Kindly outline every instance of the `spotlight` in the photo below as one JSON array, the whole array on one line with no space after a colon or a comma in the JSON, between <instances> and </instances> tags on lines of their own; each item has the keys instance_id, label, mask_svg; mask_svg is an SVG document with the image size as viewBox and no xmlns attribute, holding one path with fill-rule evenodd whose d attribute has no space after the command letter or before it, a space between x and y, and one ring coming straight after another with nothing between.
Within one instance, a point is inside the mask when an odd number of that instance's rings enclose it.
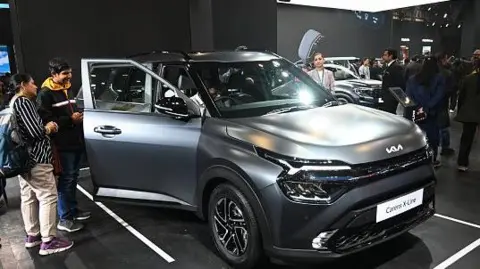
<instances>
[{"instance_id":1,"label":"spotlight","mask_svg":"<svg viewBox=\"0 0 480 269\"><path fill-rule=\"evenodd\" d=\"M460 24L459 23L458 28L461 28L463 26Z\"/></svg>"},{"instance_id":2,"label":"spotlight","mask_svg":"<svg viewBox=\"0 0 480 269\"><path fill-rule=\"evenodd\" d=\"M444 15L444 18L448 18L446 17L448 16L446 12Z\"/></svg>"},{"instance_id":3,"label":"spotlight","mask_svg":"<svg viewBox=\"0 0 480 269\"><path fill-rule=\"evenodd\" d=\"M432 26L435 26L436 24L436 22L434 22L433 21Z\"/></svg>"},{"instance_id":4,"label":"spotlight","mask_svg":"<svg viewBox=\"0 0 480 269\"><path fill-rule=\"evenodd\" d=\"M432 8L430 7L429 6L428 11L431 11Z\"/></svg>"},{"instance_id":5,"label":"spotlight","mask_svg":"<svg viewBox=\"0 0 480 269\"><path fill-rule=\"evenodd\" d=\"M448 22L445 26L445 27L449 27L449 26Z\"/></svg>"}]
</instances>

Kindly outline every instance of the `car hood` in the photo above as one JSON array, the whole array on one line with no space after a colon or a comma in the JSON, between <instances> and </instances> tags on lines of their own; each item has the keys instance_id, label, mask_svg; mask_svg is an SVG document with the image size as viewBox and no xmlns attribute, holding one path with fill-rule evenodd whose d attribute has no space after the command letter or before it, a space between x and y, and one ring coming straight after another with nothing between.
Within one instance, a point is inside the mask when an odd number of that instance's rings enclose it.
<instances>
[{"instance_id":1,"label":"car hood","mask_svg":"<svg viewBox=\"0 0 480 269\"><path fill-rule=\"evenodd\" d=\"M382 82L378 80L364 79L351 79L353 80L348 80L348 82L358 87L381 87L382 83Z\"/></svg>"},{"instance_id":2,"label":"car hood","mask_svg":"<svg viewBox=\"0 0 480 269\"><path fill-rule=\"evenodd\" d=\"M318 108L302 111L280 114L273 114L260 117L233 119L228 121L226 130L228 135L234 138L254 145L261 148L287 156L306 159L325 160L338 160L353 164L369 162L395 157L421 148L426 145L426 140L421 130L413 123L399 116L370 108L349 104L325 108Z\"/></svg>"}]
</instances>

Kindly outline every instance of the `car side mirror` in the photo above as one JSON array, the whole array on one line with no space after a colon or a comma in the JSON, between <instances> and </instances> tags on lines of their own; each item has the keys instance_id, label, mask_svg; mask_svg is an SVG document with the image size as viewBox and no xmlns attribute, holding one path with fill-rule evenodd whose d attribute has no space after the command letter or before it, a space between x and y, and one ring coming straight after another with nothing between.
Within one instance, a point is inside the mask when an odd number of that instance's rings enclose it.
<instances>
[{"instance_id":1,"label":"car side mirror","mask_svg":"<svg viewBox=\"0 0 480 269\"><path fill-rule=\"evenodd\" d=\"M160 100L155 104L155 110L160 113L175 117L177 119L187 119L191 116L189 112L188 107L186 103L182 98L174 96L170 97L167 97Z\"/></svg>"}]
</instances>

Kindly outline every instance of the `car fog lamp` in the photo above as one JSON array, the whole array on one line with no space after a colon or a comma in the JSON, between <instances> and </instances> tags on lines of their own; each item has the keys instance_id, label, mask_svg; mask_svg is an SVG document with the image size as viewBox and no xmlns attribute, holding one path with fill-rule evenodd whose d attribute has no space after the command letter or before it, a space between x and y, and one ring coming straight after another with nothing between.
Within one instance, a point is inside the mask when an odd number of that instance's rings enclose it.
<instances>
[{"instance_id":1,"label":"car fog lamp","mask_svg":"<svg viewBox=\"0 0 480 269\"><path fill-rule=\"evenodd\" d=\"M319 235L312 240L312 248L316 249L317 250L323 250L327 249L327 245L326 247L328 241L337 231L338 230L334 230L332 231L328 231L320 233Z\"/></svg>"}]
</instances>

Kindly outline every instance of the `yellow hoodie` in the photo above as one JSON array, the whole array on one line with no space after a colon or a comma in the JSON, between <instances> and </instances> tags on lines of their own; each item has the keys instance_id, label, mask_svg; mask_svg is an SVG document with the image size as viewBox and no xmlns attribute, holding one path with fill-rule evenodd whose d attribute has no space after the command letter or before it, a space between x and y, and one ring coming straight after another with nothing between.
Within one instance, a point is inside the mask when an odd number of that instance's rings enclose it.
<instances>
[{"instance_id":1,"label":"yellow hoodie","mask_svg":"<svg viewBox=\"0 0 480 269\"><path fill-rule=\"evenodd\" d=\"M71 83L69 82L63 85L55 82L54 81L52 77L48 77L43 83L41 87L42 88L47 88L53 91L62 91L64 92L66 96L68 96L67 92L70 87L71 87Z\"/></svg>"}]
</instances>

